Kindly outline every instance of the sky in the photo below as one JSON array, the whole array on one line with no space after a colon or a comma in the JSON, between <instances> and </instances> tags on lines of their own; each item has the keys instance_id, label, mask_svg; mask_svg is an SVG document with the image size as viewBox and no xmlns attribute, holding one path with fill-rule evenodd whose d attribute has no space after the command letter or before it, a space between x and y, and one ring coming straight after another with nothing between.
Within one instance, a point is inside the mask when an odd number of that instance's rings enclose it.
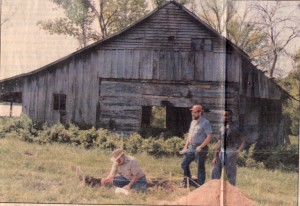
<instances>
[{"instance_id":1,"label":"sky","mask_svg":"<svg viewBox=\"0 0 300 206\"><path fill-rule=\"evenodd\" d=\"M40 29L37 25L37 21L44 20L55 17L60 16L61 12L52 9L56 6L48 0L16 0L12 1L8 0L15 10L15 12L8 23L1 30L1 62L0 79L37 69L60 58L65 56L70 53L75 52L78 46L76 41L72 38L59 35L51 35ZM5 8L2 9L4 15Z\"/></svg>"},{"instance_id":2,"label":"sky","mask_svg":"<svg viewBox=\"0 0 300 206\"><path fill-rule=\"evenodd\" d=\"M78 47L77 41L73 38L60 35L51 35L37 27L37 21L54 18L62 15L61 10L55 10L55 5L48 0L2 0L3 4L2 3L1 15L4 15L13 9L14 13L10 20L1 30L1 58L0 79L2 79L37 69L71 53L76 51ZM291 44L290 49L292 51L300 47L299 41ZM282 59L278 62L286 68L290 67L288 62L284 59ZM236 1L239 6L240 11L247 1ZM288 12L295 10L297 1L295 1L294 4ZM4 2L9 2L9 4L4 4Z\"/></svg>"}]
</instances>

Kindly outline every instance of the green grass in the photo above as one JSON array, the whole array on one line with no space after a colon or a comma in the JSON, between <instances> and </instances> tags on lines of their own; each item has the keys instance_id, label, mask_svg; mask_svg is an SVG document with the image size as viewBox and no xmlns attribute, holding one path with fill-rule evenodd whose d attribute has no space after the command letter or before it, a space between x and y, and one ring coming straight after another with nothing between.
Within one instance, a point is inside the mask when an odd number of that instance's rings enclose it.
<instances>
[{"instance_id":1,"label":"green grass","mask_svg":"<svg viewBox=\"0 0 300 206\"><path fill-rule=\"evenodd\" d=\"M291 144L298 145L299 145L299 137L297 136L289 136L289 137Z\"/></svg>"},{"instance_id":2,"label":"green grass","mask_svg":"<svg viewBox=\"0 0 300 206\"><path fill-rule=\"evenodd\" d=\"M76 166L80 166L84 173L99 177L105 176L109 173L111 165L109 160L111 152L103 151L99 149L87 150L70 145L54 144L41 145L24 142L14 138L5 138L0 140L0 160L1 164L0 175L0 202L52 203L95 204L149 204L154 205L167 200L173 200L189 192L185 190L180 190L173 192L168 191L164 189L151 190L144 194L134 192L129 196L119 196L114 194L114 188L93 188L81 185L75 173ZM238 174L237 187L248 197L253 200L259 205L264 206L276 206L280 205L285 206L297 205L297 201L298 173L288 173L275 170L271 171L262 169L246 168L238 168ZM176 157L170 158L163 158L157 159L145 154L136 154L136 158L149 178L163 178L168 179L171 172L174 183L179 184L182 173L180 167L180 163L181 159ZM207 181L210 180L210 165L208 161L207 166ZM192 174L196 174L195 164L192 164Z\"/></svg>"}]
</instances>

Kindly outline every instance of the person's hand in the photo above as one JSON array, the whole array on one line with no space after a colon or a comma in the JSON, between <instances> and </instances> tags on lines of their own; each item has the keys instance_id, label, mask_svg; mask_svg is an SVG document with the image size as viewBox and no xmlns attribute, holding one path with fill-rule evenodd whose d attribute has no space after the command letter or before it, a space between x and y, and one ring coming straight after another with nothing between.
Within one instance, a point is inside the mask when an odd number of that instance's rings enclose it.
<instances>
[{"instance_id":1,"label":"person's hand","mask_svg":"<svg viewBox=\"0 0 300 206\"><path fill-rule=\"evenodd\" d=\"M106 178L102 178L101 181L101 185L106 185L112 183L113 179L113 177L110 177Z\"/></svg>"},{"instance_id":2,"label":"person's hand","mask_svg":"<svg viewBox=\"0 0 300 206\"><path fill-rule=\"evenodd\" d=\"M217 162L217 157L214 157L212 161L212 163L214 166Z\"/></svg>"},{"instance_id":3,"label":"person's hand","mask_svg":"<svg viewBox=\"0 0 300 206\"><path fill-rule=\"evenodd\" d=\"M183 155L184 154L187 152L187 149L184 148L184 150L183 148L180 152L179 150L179 154Z\"/></svg>"},{"instance_id":4,"label":"person's hand","mask_svg":"<svg viewBox=\"0 0 300 206\"><path fill-rule=\"evenodd\" d=\"M124 186L123 189L130 190L131 186L132 185L128 184Z\"/></svg>"},{"instance_id":5,"label":"person's hand","mask_svg":"<svg viewBox=\"0 0 300 206\"><path fill-rule=\"evenodd\" d=\"M203 147L199 146L196 148L196 152L199 152L197 153L201 152L202 148Z\"/></svg>"}]
</instances>

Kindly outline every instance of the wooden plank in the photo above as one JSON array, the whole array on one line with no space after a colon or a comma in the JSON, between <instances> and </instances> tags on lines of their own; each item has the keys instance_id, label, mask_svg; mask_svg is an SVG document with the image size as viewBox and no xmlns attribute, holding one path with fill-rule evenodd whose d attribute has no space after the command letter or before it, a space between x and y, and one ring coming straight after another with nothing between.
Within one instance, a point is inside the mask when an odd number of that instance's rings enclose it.
<instances>
[{"instance_id":1,"label":"wooden plank","mask_svg":"<svg viewBox=\"0 0 300 206\"><path fill-rule=\"evenodd\" d=\"M111 51L111 77L113 78L117 78L118 76L118 51L119 50L115 49Z\"/></svg>"},{"instance_id":2,"label":"wooden plank","mask_svg":"<svg viewBox=\"0 0 300 206\"><path fill-rule=\"evenodd\" d=\"M67 104L69 105L67 108L67 117L70 122L74 122L75 121L76 103L76 88L77 80L76 82L77 77L76 73L77 71L74 65L75 65L75 63L74 58L70 63L68 73L69 73L68 78L68 83L69 83L67 95L68 95L67 100Z\"/></svg>"},{"instance_id":3,"label":"wooden plank","mask_svg":"<svg viewBox=\"0 0 300 206\"><path fill-rule=\"evenodd\" d=\"M181 79L184 80L193 80L194 78L194 66L193 68L194 62L194 56L192 52L182 52L181 55L181 59L182 59L181 63L182 73Z\"/></svg>"},{"instance_id":4,"label":"wooden plank","mask_svg":"<svg viewBox=\"0 0 300 206\"><path fill-rule=\"evenodd\" d=\"M91 123L89 119L90 119L91 113L90 109L91 107L91 102L93 98L94 97L90 95L91 93L90 80L91 82L91 72L90 65L89 56L85 56L83 61L82 62L82 93L80 102L82 110L82 121L87 124L89 124Z\"/></svg>"},{"instance_id":5,"label":"wooden plank","mask_svg":"<svg viewBox=\"0 0 300 206\"><path fill-rule=\"evenodd\" d=\"M76 59L74 63L74 67L76 71L76 75L75 90L75 112L74 121L76 122L80 122L82 119L82 110L81 106L82 102L82 87L83 77L82 64L82 60L80 59Z\"/></svg>"},{"instance_id":6,"label":"wooden plank","mask_svg":"<svg viewBox=\"0 0 300 206\"><path fill-rule=\"evenodd\" d=\"M239 82L239 78L241 70L241 61L242 61L240 56L235 52L234 55L235 53L234 58L234 63L235 71L233 75L233 81L235 82Z\"/></svg>"},{"instance_id":7,"label":"wooden plank","mask_svg":"<svg viewBox=\"0 0 300 206\"><path fill-rule=\"evenodd\" d=\"M112 77L112 62L113 54L113 50L103 50L104 56L104 64L102 65L103 73L103 77ZM101 50L100 54L101 56L102 52Z\"/></svg>"},{"instance_id":8,"label":"wooden plank","mask_svg":"<svg viewBox=\"0 0 300 206\"><path fill-rule=\"evenodd\" d=\"M174 72L175 68L174 61L175 57L174 59L174 52L172 51L167 51L166 62L166 80L174 80L174 76L175 76Z\"/></svg>"},{"instance_id":9,"label":"wooden plank","mask_svg":"<svg viewBox=\"0 0 300 206\"><path fill-rule=\"evenodd\" d=\"M167 60L166 56L167 58L167 52L164 50L160 50L159 53L159 68L158 79L161 80L166 80L167 61L166 58Z\"/></svg>"},{"instance_id":10,"label":"wooden plank","mask_svg":"<svg viewBox=\"0 0 300 206\"><path fill-rule=\"evenodd\" d=\"M153 56L153 79L157 79L158 81L160 72L159 67L159 62L160 64L159 59L160 61L159 55L160 51L158 50L154 50L153 53L152 58Z\"/></svg>"},{"instance_id":11,"label":"wooden plank","mask_svg":"<svg viewBox=\"0 0 300 206\"><path fill-rule=\"evenodd\" d=\"M180 52L176 51L177 52L173 52L174 56L173 63L174 61L173 67L174 65L174 76L173 80L180 80L181 74L181 60L180 56L181 58Z\"/></svg>"},{"instance_id":12,"label":"wooden plank","mask_svg":"<svg viewBox=\"0 0 300 206\"><path fill-rule=\"evenodd\" d=\"M140 59L139 61L140 57L140 50L134 50L133 53L133 58L132 73L132 77L133 79L137 79L140 78Z\"/></svg>"},{"instance_id":13,"label":"wooden plank","mask_svg":"<svg viewBox=\"0 0 300 206\"><path fill-rule=\"evenodd\" d=\"M107 96L117 96L134 97L141 93L141 89L142 89L140 84L135 84L128 82L116 82L102 81L101 84L101 95L102 97Z\"/></svg>"},{"instance_id":14,"label":"wooden plank","mask_svg":"<svg viewBox=\"0 0 300 206\"><path fill-rule=\"evenodd\" d=\"M128 79L132 79L134 78L133 69L133 65L134 53L133 51L135 50L124 50L125 52L125 66L124 64L125 69L124 78Z\"/></svg>"},{"instance_id":15,"label":"wooden plank","mask_svg":"<svg viewBox=\"0 0 300 206\"><path fill-rule=\"evenodd\" d=\"M152 79L153 77L153 72L152 59L153 59L152 55L152 51L150 50L143 50L141 51L140 62L140 78L143 79Z\"/></svg>"},{"instance_id":16,"label":"wooden plank","mask_svg":"<svg viewBox=\"0 0 300 206\"><path fill-rule=\"evenodd\" d=\"M37 118L39 122L44 122L45 120L45 112L44 112L46 108L45 107L45 103L44 105L46 98L45 94L46 94L45 88L46 90L45 83L45 76L44 74L42 75L38 75L38 103L39 101L37 108L38 109L37 114L38 118Z\"/></svg>"},{"instance_id":17,"label":"wooden plank","mask_svg":"<svg viewBox=\"0 0 300 206\"><path fill-rule=\"evenodd\" d=\"M195 80L204 80L204 55L202 51L198 52L195 52Z\"/></svg>"},{"instance_id":18,"label":"wooden plank","mask_svg":"<svg viewBox=\"0 0 300 206\"><path fill-rule=\"evenodd\" d=\"M116 63L117 61L116 70L117 68L116 78L124 78L125 76L125 50L123 49L121 50L116 50L116 54L117 58Z\"/></svg>"}]
</instances>

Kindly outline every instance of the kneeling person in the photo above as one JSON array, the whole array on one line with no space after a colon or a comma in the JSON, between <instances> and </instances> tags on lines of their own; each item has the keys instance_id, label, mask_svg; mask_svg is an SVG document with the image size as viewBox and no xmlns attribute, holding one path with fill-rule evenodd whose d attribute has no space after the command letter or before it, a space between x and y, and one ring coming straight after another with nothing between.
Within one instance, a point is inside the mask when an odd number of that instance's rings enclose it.
<instances>
[{"instance_id":1,"label":"kneeling person","mask_svg":"<svg viewBox=\"0 0 300 206\"><path fill-rule=\"evenodd\" d=\"M101 178L101 184L103 185L112 184L117 187L123 188L129 190L129 189L142 190L146 189L147 185L147 183L146 178L144 173L141 169L137 161L133 157L127 156L125 154L123 150L121 149L115 149L117 150L113 151L111 160L113 163L110 174L105 178Z\"/></svg>"}]
</instances>

